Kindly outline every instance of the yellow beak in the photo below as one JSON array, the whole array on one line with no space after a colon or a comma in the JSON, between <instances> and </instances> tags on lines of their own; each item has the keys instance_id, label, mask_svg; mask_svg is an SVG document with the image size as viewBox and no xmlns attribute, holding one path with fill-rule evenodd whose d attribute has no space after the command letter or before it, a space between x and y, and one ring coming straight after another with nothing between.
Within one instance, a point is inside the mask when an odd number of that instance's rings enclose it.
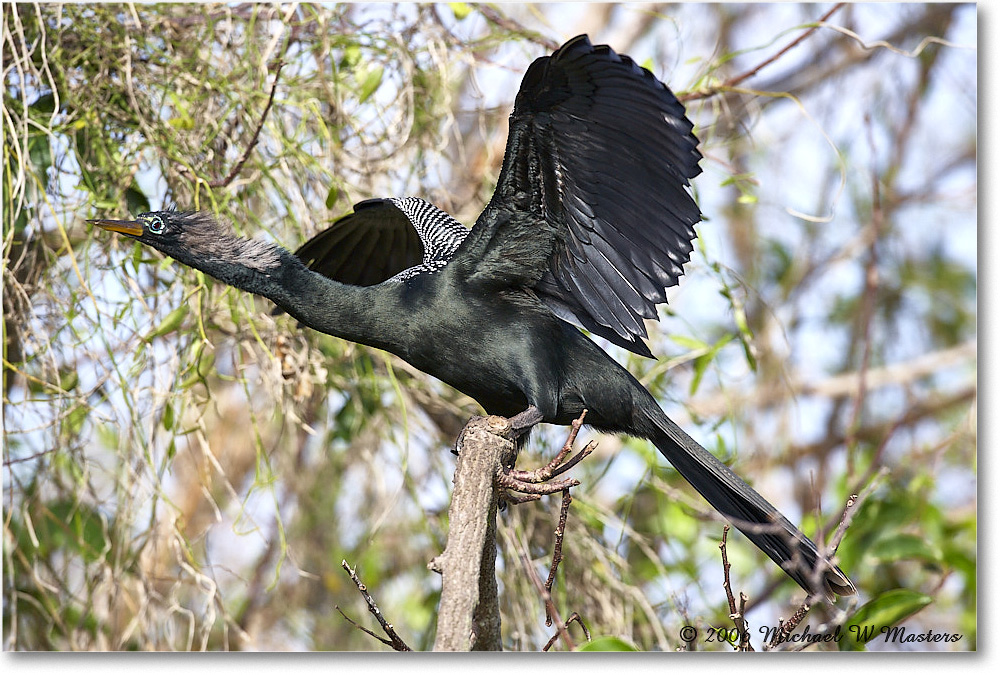
<instances>
[{"instance_id":1,"label":"yellow beak","mask_svg":"<svg viewBox=\"0 0 1000 675\"><path fill-rule=\"evenodd\" d=\"M139 221L94 219L96 220L87 220L92 223L103 229L136 237L141 236L144 231L143 225Z\"/></svg>"}]
</instances>

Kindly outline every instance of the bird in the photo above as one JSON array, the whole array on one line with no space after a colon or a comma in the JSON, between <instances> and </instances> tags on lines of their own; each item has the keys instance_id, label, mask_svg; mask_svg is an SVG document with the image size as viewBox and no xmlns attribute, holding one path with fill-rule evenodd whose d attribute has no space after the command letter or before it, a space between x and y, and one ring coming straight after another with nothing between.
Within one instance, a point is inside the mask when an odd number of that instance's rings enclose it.
<instances>
[{"instance_id":1,"label":"bird","mask_svg":"<svg viewBox=\"0 0 1000 675\"><path fill-rule=\"evenodd\" d=\"M586 423L599 431L648 439L695 490L813 597L833 598L857 593L851 579L777 509L668 417L650 392L590 336L652 359L644 320L654 319L690 258L701 212L693 197L691 180L701 172L699 142L683 105L665 83L630 58L581 34L529 65L514 101L505 152L493 195L470 229L425 200L413 197L368 199L292 252L272 242L240 237L209 213L173 210L143 213L132 220L91 219L97 227L128 236L229 285L262 296L310 329L389 352L476 400L488 414L511 418L520 434L540 422L566 426L587 410Z\"/></svg>"}]
</instances>

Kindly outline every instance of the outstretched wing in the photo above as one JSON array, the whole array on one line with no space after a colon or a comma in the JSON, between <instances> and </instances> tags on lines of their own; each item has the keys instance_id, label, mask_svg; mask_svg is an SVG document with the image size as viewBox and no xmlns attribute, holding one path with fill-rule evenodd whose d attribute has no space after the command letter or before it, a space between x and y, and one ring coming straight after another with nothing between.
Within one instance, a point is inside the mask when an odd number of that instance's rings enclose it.
<instances>
[{"instance_id":1,"label":"outstretched wing","mask_svg":"<svg viewBox=\"0 0 1000 675\"><path fill-rule=\"evenodd\" d=\"M642 319L657 317L655 305L666 301L666 289L677 283L689 258L700 212L688 189L690 179L700 173L698 143L682 104L652 73L605 45L593 46L585 35L573 38L550 56L539 58L529 67L516 98L504 160L495 194L473 231L491 226L503 237L496 213L512 214L500 220L535 218L555 230L556 240L546 268L533 288L555 314L634 352L652 356L642 340L647 335ZM514 250L520 243L509 240L504 246Z\"/></svg>"},{"instance_id":2,"label":"outstretched wing","mask_svg":"<svg viewBox=\"0 0 1000 675\"><path fill-rule=\"evenodd\" d=\"M423 271L431 271L446 263L469 230L442 211L419 198L400 199L369 199L356 204L353 213L343 217L302 245L295 253L309 269L341 283L364 286L375 285L394 277L404 278Z\"/></svg>"}]
</instances>

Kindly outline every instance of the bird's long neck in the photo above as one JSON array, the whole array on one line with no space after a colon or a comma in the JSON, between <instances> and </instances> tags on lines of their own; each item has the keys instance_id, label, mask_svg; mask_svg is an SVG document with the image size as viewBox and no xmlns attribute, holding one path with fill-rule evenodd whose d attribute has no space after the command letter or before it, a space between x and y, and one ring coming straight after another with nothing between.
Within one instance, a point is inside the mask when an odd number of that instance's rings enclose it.
<instances>
[{"instance_id":1,"label":"bird's long neck","mask_svg":"<svg viewBox=\"0 0 1000 675\"><path fill-rule=\"evenodd\" d=\"M395 313L391 307L391 293L375 292L371 288L339 283L310 270L294 255L281 247L265 242L234 237L216 250L210 261L179 259L232 286L267 298L300 322L318 331L363 344L393 350L390 319Z\"/></svg>"}]
</instances>

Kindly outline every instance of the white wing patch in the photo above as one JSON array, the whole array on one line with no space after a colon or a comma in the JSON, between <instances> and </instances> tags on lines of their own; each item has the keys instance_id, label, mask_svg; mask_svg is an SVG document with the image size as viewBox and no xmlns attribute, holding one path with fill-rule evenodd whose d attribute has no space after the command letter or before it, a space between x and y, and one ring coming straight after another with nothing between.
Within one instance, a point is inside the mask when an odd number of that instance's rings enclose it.
<instances>
[{"instance_id":1,"label":"white wing patch","mask_svg":"<svg viewBox=\"0 0 1000 675\"><path fill-rule=\"evenodd\" d=\"M422 274L430 274L442 269L451 259L468 234L470 230L439 208L420 198L409 197L401 199L391 198L387 200L402 211L416 230L424 248L424 252L421 264L406 269L393 276L389 281L401 281Z\"/></svg>"}]
</instances>

